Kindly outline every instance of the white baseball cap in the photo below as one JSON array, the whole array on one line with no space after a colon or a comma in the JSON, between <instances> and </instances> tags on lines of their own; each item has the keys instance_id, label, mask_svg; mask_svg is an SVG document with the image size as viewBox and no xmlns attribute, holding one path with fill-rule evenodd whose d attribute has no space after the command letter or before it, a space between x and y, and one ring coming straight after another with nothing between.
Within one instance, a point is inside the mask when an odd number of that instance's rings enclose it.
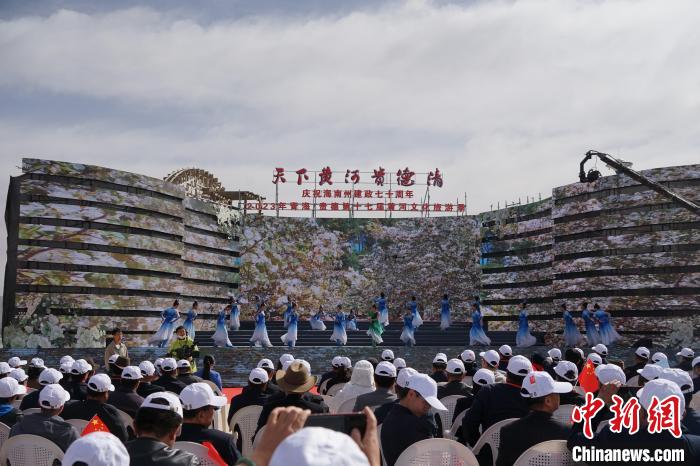
<instances>
[{"instance_id":1,"label":"white baseball cap","mask_svg":"<svg viewBox=\"0 0 700 466\"><path fill-rule=\"evenodd\" d=\"M659 365L653 364L646 364L642 369L638 369L637 371L638 375L648 381L656 379L662 376L663 369Z\"/></svg>"},{"instance_id":2,"label":"white baseball cap","mask_svg":"<svg viewBox=\"0 0 700 466\"><path fill-rule=\"evenodd\" d=\"M65 363L70 362L71 364L74 362L74 358L73 357L69 355L64 355L66 356L62 356L59 361L59 365L63 365Z\"/></svg>"},{"instance_id":3,"label":"white baseball cap","mask_svg":"<svg viewBox=\"0 0 700 466\"><path fill-rule=\"evenodd\" d=\"M480 352L479 355L480 357L493 367L497 367L500 361L500 357L497 351L493 350L489 350L485 352Z\"/></svg>"},{"instance_id":4,"label":"white baseball cap","mask_svg":"<svg viewBox=\"0 0 700 466\"><path fill-rule=\"evenodd\" d=\"M140 367L134 366L128 366L123 369L121 376L122 379L139 380L143 378Z\"/></svg>"},{"instance_id":5,"label":"white baseball cap","mask_svg":"<svg viewBox=\"0 0 700 466\"><path fill-rule=\"evenodd\" d=\"M15 378L11 377L7 377L0 380L0 398L9 398L17 395L21 395L26 394L26 386L20 384Z\"/></svg>"},{"instance_id":6,"label":"white baseball cap","mask_svg":"<svg viewBox=\"0 0 700 466\"><path fill-rule=\"evenodd\" d=\"M683 393L676 383L669 380L661 379L656 379L648 382L641 389L637 391L636 395L639 400L639 402L645 410L648 410L651 404L653 397L657 397L660 401L672 395L678 396L680 400L680 415L682 416L685 411L685 399Z\"/></svg>"},{"instance_id":7,"label":"white baseball cap","mask_svg":"<svg viewBox=\"0 0 700 466\"><path fill-rule=\"evenodd\" d=\"M406 367L407 367L405 360L402 358L395 358L393 362L393 364L397 371Z\"/></svg>"},{"instance_id":8,"label":"white baseball cap","mask_svg":"<svg viewBox=\"0 0 700 466\"><path fill-rule=\"evenodd\" d=\"M607 347L604 344L600 343L592 347L592 350L604 357L608 355L608 351Z\"/></svg>"},{"instance_id":9,"label":"white baseball cap","mask_svg":"<svg viewBox=\"0 0 700 466\"><path fill-rule=\"evenodd\" d=\"M139 364L139 368L142 376L151 376L155 375L156 368L155 368L154 364L149 361L145 360L147 361L143 361Z\"/></svg>"},{"instance_id":10,"label":"white baseball cap","mask_svg":"<svg viewBox=\"0 0 700 466\"><path fill-rule=\"evenodd\" d=\"M602 364L602 359L600 355L596 353L590 353L587 359L592 362L595 366L598 366Z\"/></svg>"},{"instance_id":11,"label":"white baseball cap","mask_svg":"<svg viewBox=\"0 0 700 466\"><path fill-rule=\"evenodd\" d=\"M177 369L177 363L175 359L173 358L164 358L161 362L160 366L162 370L168 372L173 371Z\"/></svg>"},{"instance_id":12,"label":"white baseball cap","mask_svg":"<svg viewBox=\"0 0 700 466\"><path fill-rule=\"evenodd\" d=\"M8 374L11 372L12 368L8 363L3 361L4 362L0 362L0 375Z\"/></svg>"},{"instance_id":13,"label":"white baseball cap","mask_svg":"<svg viewBox=\"0 0 700 466\"><path fill-rule=\"evenodd\" d=\"M266 359L261 359L258 363L256 367L265 369L274 370L274 364L270 359L264 358Z\"/></svg>"},{"instance_id":14,"label":"white baseball cap","mask_svg":"<svg viewBox=\"0 0 700 466\"><path fill-rule=\"evenodd\" d=\"M447 357L445 353L437 353L433 360L433 364L446 364L447 362Z\"/></svg>"},{"instance_id":15,"label":"white baseball cap","mask_svg":"<svg viewBox=\"0 0 700 466\"><path fill-rule=\"evenodd\" d=\"M332 360L332 366L337 368L342 366L342 357L340 356L335 356Z\"/></svg>"},{"instance_id":16,"label":"white baseball cap","mask_svg":"<svg viewBox=\"0 0 700 466\"><path fill-rule=\"evenodd\" d=\"M419 373L413 368L408 367L401 370L398 375L396 383L400 388L406 388L406 384L409 378L414 375Z\"/></svg>"},{"instance_id":17,"label":"white baseball cap","mask_svg":"<svg viewBox=\"0 0 700 466\"><path fill-rule=\"evenodd\" d=\"M476 384L482 386L491 385L495 384L495 374L489 369L482 368L477 370L474 375L472 379L473 384Z\"/></svg>"},{"instance_id":18,"label":"white baseball cap","mask_svg":"<svg viewBox=\"0 0 700 466\"><path fill-rule=\"evenodd\" d=\"M694 367L700 364L700 356L696 357L695 357L692 362L692 366Z\"/></svg>"},{"instance_id":19,"label":"white baseball cap","mask_svg":"<svg viewBox=\"0 0 700 466\"><path fill-rule=\"evenodd\" d=\"M48 409L57 409L63 406L70 399L70 395L60 384L49 384L42 388L39 394L39 406Z\"/></svg>"},{"instance_id":20,"label":"white baseball cap","mask_svg":"<svg viewBox=\"0 0 700 466\"><path fill-rule=\"evenodd\" d=\"M554 380L549 373L542 371L532 371L524 378L520 393L523 398L540 398L555 393L570 393L573 389L572 383L567 382L559 382Z\"/></svg>"},{"instance_id":21,"label":"white baseball cap","mask_svg":"<svg viewBox=\"0 0 700 466\"><path fill-rule=\"evenodd\" d=\"M460 375L465 373L465 369L464 364L460 359L453 358L448 361L446 371L450 374L460 374Z\"/></svg>"},{"instance_id":22,"label":"white baseball cap","mask_svg":"<svg viewBox=\"0 0 700 466\"><path fill-rule=\"evenodd\" d=\"M573 351L575 351L580 355L581 359L585 359L585 355L584 351L581 348L575 347L574 346Z\"/></svg>"},{"instance_id":23,"label":"white baseball cap","mask_svg":"<svg viewBox=\"0 0 700 466\"><path fill-rule=\"evenodd\" d=\"M115 390L114 384L112 385L110 377L106 374L97 374L92 376L89 380L87 384L88 388L96 392L100 392L101 393Z\"/></svg>"},{"instance_id":24,"label":"white baseball cap","mask_svg":"<svg viewBox=\"0 0 700 466\"><path fill-rule=\"evenodd\" d=\"M19 368L15 368L10 371L9 376L19 382L23 382L27 380L28 378L28 374L27 376L23 369Z\"/></svg>"},{"instance_id":25,"label":"white baseball cap","mask_svg":"<svg viewBox=\"0 0 700 466\"><path fill-rule=\"evenodd\" d=\"M521 355L515 355L509 359L506 369L509 373L520 376L524 376L528 374L533 371L533 366L529 359Z\"/></svg>"},{"instance_id":26,"label":"white baseball cap","mask_svg":"<svg viewBox=\"0 0 700 466\"><path fill-rule=\"evenodd\" d=\"M349 435L322 427L305 427L284 439L277 447L270 459L269 466L286 466L290 465L323 466L331 464L335 466L361 466L369 465L367 457Z\"/></svg>"},{"instance_id":27,"label":"white baseball cap","mask_svg":"<svg viewBox=\"0 0 700 466\"><path fill-rule=\"evenodd\" d=\"M249 375L248 379L251 383L256 384L263 384L269 382L269 376L266 370L260 367L255 367L257 368L252 369Z\"/></svg>"},{"instance_id":28,"label":"white baseball cap","mask_svg":"<svg viewBox=\"0 0 700 466\"><path fill-rule=\"evenodd\" d=\"M71 367L71 374L79 375L84 374L92 370L92 366L84 359L79 359L74 361Z\"/></svg>"},{"instance_id":29,"label":"white baseball cap","mask_svg":"<svg viewBox=\"0 0 700 466\"><path fill-rule=\"evenodd\" d=\"M392 360L394 359L394 355L393 351L389 349L385 349L382 353L381 355L381 359L386 361L388 360Z\"/></svg>"},{"instance_id":30,"label":"white baseball cap","mask_svg":"<svg viewBox=\"0 0 700 466\"><path fill-rule=\"evenodd\" d=\"M159 370L161 369L164 358L157 358L154 362L154 366Z\"/></svg>"},{"instance_id":31,"label":"white baseball cap","mask_svg":"<svg viewBox=\"0 0 700 466\"><path fill-rule=\"evenodd\" d=\"M622 368L614 364L602 364L595 368L595 374L601 384L606 384L611 382L616 381L623 385L626 383L626 377L624 372Z\"/></svg>"},{"instance_id":32,"label":"white baseball cap","mask_svg":"<svg viewBox=\"0 0 700 466\"><path fill-rule=\"evenodd\" d=\"M40 385L45 385L56 384L63 379L63 374L57 370L53 368L45 368L40 374L38 380Z\"/></svg>"},{"instance_id":33,"label":"white baseball cap","mask_svg":"<svg viewBox=\"0 0 700 466\"><path fill-rule=\"evenodd\" d=\"M183 368L191 369L191 365L188 360L182 359L178 361L177 362L177 367L180 369L185 369Z\"/></svg>"},{"instance_id":34,"label":"white baseball cap","mask_svg":"<svg viewBox=\"0 0 700 466\"><path fill-rule=\"evenodd\" d=\"M434 408L440 411L447 411L447 409L437 397L437 383L432 378L425 374L418 373L411 376L406 382L406 388L416 391L427 402Z\"/></svg>"},{"instance_id":35,"label":"white baseball cap","mask_svg":"<svg viewBox=\"0 0 700 466\"><path fill-rule=\"evenodd\" d=\"M569 382L575 382L578 377L578 368L573 362L564 360L559 362L554 368L555 373Z\"/></svg>"},{"instance_id":36,"label":"white baseball cap","mask_svg":"<svg viewBox=\"0 0 700 466\"><path fill-rule=\"evenodd\" d=\"M466 362L472 362L476 360L476 357L474 351L468 349L463 351L460 355L461 359Z\"/></svg>"},{"instance_id":37,"label":"white baseball cap","mask_svg":"<svg viewBox=\"0 0 700 466\"><path fill-rule=\"evenodd\" d=\"M123 443L115 436L108 432L93 432L74 441L65 452L62 464L68 465L72 465L76 463L83 463L89 466L98 466L102 465L117 466L129 466L130 462L130 457Z\"/></svg>"},{"instance_id":38,"label":"white baseball cap","mask_svg":"<svg viewBox=\"0 0 700 466\"><path fill-rule=\"evenodd\" d=\"M41 369L45 368L45 364L43 360L43 359L36 357L30 360L29 366L35 368L41 368Z\"/></svg>"},{"instance_id":39,"label":"white baseball cap","mask_svg":"<svg viewBox=\"0 0 700 466\"><path fill-rule=\"evenodd\" d=\"M691 359L694 357L694 353L693 349L689 348L685 347L687 348L682 348L681 351L676 354L676 356L682 356L682 357Z\"/></svg>"},{"instance_id":40,"label":"white baseball cap","mask_svg":"<svg viewBox=\"0 0 700 466\"><path fill-rule=\"evenodd\" d=\"M67 362L62 363L59 368L61 373L66 374L70 374L72 368L73 362L69 361L65 361Z\"/></svg>"},{"instance_id":41,"label":"white baseball cap","mask_svg":"<svg viewBox=\"0 0 700 466\"><path fill-rule=\"evenodd\" d=\"M512 356L513 352L511 346L505 344L501 346L500 346L498 350L498 351L502 356L506 356L507 357Z\"/></svg>"},{"instance_id":42,"label":"white baseball cap","mask_svg":"<svg viewBox=\"0 0 700 466\"><path fill-rule=\"evenodd\" d=\"M649 349L643 346L641 346L637 348L636 347L635 354L636 355L644 359L649 359L650 355L650 353Z\"/></svg>"},{"instance_id":43,"label":"white baseball cap","mask_svg":"<svg viewBox=\"0 0 700 466\"><path fill-rule=\"evenodd\" d=\"M182 404L178 396L173 393L167 392L156 392L147 396L139 408L151 408L174 412L183 418L183 409Z\"/></svg>"},{"instance_id":44,"label":"white baseball cap","mask_svg":"<svg viewBox=\"0 0 700 466\"><path fill-rule=\"evenodd\" d=\"M349 368L352 367L351 359L348 357L342 357L342 364L345 368Z\"/></svg>"},{"instance_id":45,"label":"white baseball cap","mask_svg":"<svg viewBox=\"0 0 700 466\"><path fill-rule=\"evenodd\" d=\"M397 373L396 367L392 363L388 361L382 361L377 364L374 372L376 376L377 375L388 377L396 377Z\"/></svg>"},{"instance_id":46,"label":"white baseball cap","mask_svg":"<svg viewBox=\"0 0 700 466\"><path fill-rule=\"evenodd\" d=\"M113 354L108 358L108 363L113 364L115 364L117 361L119 357L119 354L115 354L117 353Z\"/></svg>"},{"instance_id":47,"label":"white baseball cap","mask_svg":"<svg viewBox=\"0 0 700 466\"><path fill-rule=\"evenodd\" d=\"M560 361L562 357L562 354L560 349L556 348L551 348L548 352L549 357L551 357L553 361Z\"/></svg>"},{"instance_id":48,"label":"white baseball cap","mask_svg":"<svg viewBox=\"0 0 700 466\"><path fill-rule=\"evenodd\" d=\"M13 368L17 368L23 366L27 364L27 360L21 360L19 357L15 356L13 357L12 357L8 360L8 364Z\"/></svg>"},{"instance_id":49,"label":"white baseball cap","mask_svg":"<svg viewBox=\"0 0 700 466\"><path fill-rule=\"evenodd\" d=\"M295 359L293 355L286 353L284 354L282 354L279 359L280 364L283 365L287 362L289 361L290 362L294 360Z\"/></svg>"},{"instance_id":50,"label":"white baseball cap","mask_svg":"<svg viewBox=\"0 0 700 466\"><path fill-rule=\"evenodd\" d=\"M669 380L677 384L681 390L684 395L693 393L694 386L693 381L688 372L681 369L674 368L672 369L663 369L661 377L662 379Z\"/></svg>"},{"instance_id":51,"label":"white baseball cap","mask_svg":"<svg viewBox=\"0 0 700 466\"><path fill-rule=\"evenodd\" d=\"M652 355L652 361L653 363L661 365L661 367L669 367L668 364L668 359L666 355L661 352L657 352Z\"/></svg>"},{"instance_id":52,"label":"white baseball cap","mask_svg":"<svg viewBox=\"0 0 700 466\"><path fill-rule=\"evenodd\" d=\"M207 384L202 382L198 382L187 385L181 392L180 398L183 408L187 410L193 410L208 406L219 408L227 404L227 398L224 396L216 396L211 387Z\"/></svg>"}]
</instances>

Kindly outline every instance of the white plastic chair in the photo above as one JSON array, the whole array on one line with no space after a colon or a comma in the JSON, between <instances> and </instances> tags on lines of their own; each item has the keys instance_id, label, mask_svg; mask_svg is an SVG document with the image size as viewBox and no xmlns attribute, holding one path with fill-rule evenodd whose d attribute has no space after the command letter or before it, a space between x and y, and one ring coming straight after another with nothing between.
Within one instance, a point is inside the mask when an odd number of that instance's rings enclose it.
<instances>
[{"instance_id":1,"label":"white plastic chair","mask_svg":"<svg viewBox=\"0 0 700 466\"><path fill-rule=\"evenodd\" d=\"M65 421L70 424L74 426L78 431L79 434L82 434L83 431L87 425L88 425L89 421L80 419L66 419Z\"/></svg>"},{"instance_id":2,"label":"white plastic chair","mask_svg":"<svg viewBox=\"0 0 700 466\"><path fill-rule=\"evenodd\" d=\"M481 435L472 450L474 455L478 455L483 447L488 444L492 453L493 466L495 466L497 458L499 446L500 446L500 431L502 427L515 421L519 418L510 418L495 423L488 428Z\"/></svg>"},{"instance_id":3,"label":"white plastic chair","mask_svg":"<svg viewBox=\"0 0 700 466\"><path fill-rule=\"evenodd\" d=\"M413 444L404 450L396 461L395 466L421 466L425 465L456 466L478 466L478 462L474 454L465 446L452 440L436 438L419 441Z\"/></svg>"},{"instance_id":4,"label":"white plastic chair","mask_svg":"<svg viewBox=\"0 0 700 466\"><path fill-rule=\"evenodd\" d=\"M573 391L583 396L585 396L585 391L582 387L577 385L578 386L574 386Z\"/></svg>"},{"instance_id":5,"label":"white plastic chair","mask_svg":"<svg viewBox=\"0 0 700 466\"><path fill-rule=\"evenodd\" d=\"M326 395L330 396L334 396L344 387L345 383L339 383L331 386L328 390L326 394Z\"/></svg>"},{"instance_id":6,"label":"white plastic chair","mask_svg":"<svg viewBox=\"0 0 700 466\"><path fill-rule=\"evenodd\" d=\"M231 432L235 432L235 427L237 424L241 434L242 455L247 456L251 454L253 446L252 439L255 432L260 415L262 411L262 406L256 405L252 405L239 409L233 416L229 425Z\"/></svg>"},{"instance_id":7,"label":"white plastic chair","mask_svg":"<svg viewBox=\"0 0 700 466\"><path fill-rule=\"evenodd\" d=\"M8 439L10 431L10 427L5 424L0 422L0 448L1 448L5 441Z\"/></svg>"},{"instance_id":8,"label":"white plastic chair","mask_svg":"<svg viewBox=\"0 0 700 466\"><path fill-rule=\"evenodd\" d=\"M564 404L559 407L553 414L553 418L569 426L573 424L571 417L573 412L575 408L575 405L568 404Z\"/></svg>"},{"instance_id":9,"label":"white plastic chair","mask_svg":"<svg viewBox=\"0 0 700 466\"><path fill-rule=\"evenodd\" d=\"M378 442L380 450L381 460L383 465L386 465L387 463L384 457L382 443L381 438L381 434L382 424L377 425L377 432Z\"/></svg>"},{"instance_id":10,"label":"white plastic chair","mask_svg":"<svg viewBox=\"0 0 700 466\"><path fill-rule=\"evenodd\" d=\"M22 411L23 415L28 415L32 414L41 413L41 409L39 408L29 408Z\"/></svg>"},{"instance_id":11,"label":"white plastic chair","mask_svg":"<svg viewBox=\"0 0 700 466\"><path fill-rule=\"evenodd\" d=\"M695 393L692 398L690 403L689 406L690 407L694 409L700 409L700 391L696 393Z\"/></svg>"},{"instance_id":12,"label":"white plastic chair","mask_svg":"<svg viewBox=\"0 0 700 466\"><path fill-rule=\"evenodd\" d=\"M21 405L22 401L22 399L16 399L12 401L11 404L15 409L19 409Z\"/></svg>"},{"instance_id":13,"label":"white plastic chair","mask_svg":"<svg viewBox=\"0 0 700 466\"><path fill-rule=\"evenodd\" d=\"M341 403L335 412L336 413L349 413L353 412L353 409L355 405L357 397L353 397L347 399Z\"/></svg>"},{"instance_id":14,"label":"white plastic chair","mask_svg":"<svg viewBox=\"0 0 700 466\"><path fill-rule=\"evenodd\" d=\"M567 447L567 442L564 440L550 440L535 445L521 454L515 462L514 466L574 466L571 452Z\"/></svg>"},{"instance_id":15,"label":"white plastic chair","mask_svg":"<svg viewBox=\"0 0 700 466\"><path fill-rule=\"evenodd\" d=\"M174 448L180 450L191 453L199 458L200 464L202 466L217 466L217 464L208 456L209 452L207 448L200 444L192 442L184 441L178 441L174 443Z\"/></svg>"},{"instance_id":16,"label":"white plastic chair","mask_svg":"<svg viewBox=\"0 0 700 466\"><path fill-rule=\"evenodd\" d=\"M322 384L319 387L318 392L320 395L324 395L325 393L326 387L328 383L331 379L329 378L325 380L324 380Z\"/></svg>"},{"instance_id":17,"label":"white plastic chair","mask_svg":"<svg viewBox=\"0 0 700 466\"><path fill-rule=\"evenodd\" d=\"M463 380L463 383L471 387L473 387L473 376L465 376Z\"/></svg>"},{"instance_id":18,"label":"white plastic chair","mask_svg":"<svg viewBox=\"0 0 700 466\"><path fill-rule=\"evenodd\" d=\"M450 439L452 440L456 440L457 431L461 426L464 417L469 410L469 409L464 410L458 414L454 421L450 430L445 430L444 434L444 438Z\"/></svg>"},{"instance_id":19,"label":"white plastic chair","mask_svg":"<svg viewBox=\"0 0 700 466\"><path fill-rule=\"evenodd\" d=\"M447 430L447 427L452 425L452 421L454 414L455 408L458 400L465 397L458 395L451 395L441 398L440 400L447 409L447 411L437 411L440 417L442 422L443 430Z\"/></svg>"},{"instance_id":20,"label":"white plastic chair","mask_svg":"<svg viewBox=\"0 0 700 466\"><path fill-rule=\"evenodd\" d=\"M0 464L6 465L8 460L11 465L18 466L26 465L39 466L52 466L55 460L62 461L64 453L57 445L47 439L34 435L24 434L8 438L0 451Z\"/></svg>"},{"instance_id":21,"label":"white plastic chair","mask_svg":"<svg viewBox=\"0 0 700 466\"><path fill-rule=\"evenodd\" d=\"M635 375L629 379L625 385L625 386L629 386L634 387L639 386L639 375Z\"/></svg>"},{"instance_id":22,"label":"white plastic chair","mask_svg":"<svg viewBox=\"0 0 700 466\"><path fill-rule=\"evenodd\" d=\"M255 436L255 438L252 445L252 450L255 450L260 443L264 431L266 426L262 426Z\"/></svg>"}]
</instances>

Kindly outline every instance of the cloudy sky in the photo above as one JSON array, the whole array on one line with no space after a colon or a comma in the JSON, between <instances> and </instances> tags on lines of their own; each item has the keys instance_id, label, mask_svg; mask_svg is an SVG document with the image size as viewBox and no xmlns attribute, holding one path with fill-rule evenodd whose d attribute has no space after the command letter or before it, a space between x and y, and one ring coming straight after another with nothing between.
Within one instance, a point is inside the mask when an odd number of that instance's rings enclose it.
<instances>
[{"instance_id":1,"label":"cloudy sky","mask_svg":"<svg viewBox=\"0 0 700 466\"><path fill-rule=\"evenodd\" d=\"M91 163L161 177L179 167L197 166L215 173L228 188L271 194L270 172L274 166L318 168L327 164L337 170L410 167L420 171L439 167L445 174L444 200L468 193L470 213L489 209L490 204L551 191L552 187L576 181L579 160L592 147L634 162L638 169L700 162L700 28L700 6L696 0L582 1L456 1L302 0L208 1L47 1L1 0L0 5L0 205L4 207L9 176L16 175L23 156ZM5 225L0 226L0 279L5 268Z\"/></svg>"}]
</instances>

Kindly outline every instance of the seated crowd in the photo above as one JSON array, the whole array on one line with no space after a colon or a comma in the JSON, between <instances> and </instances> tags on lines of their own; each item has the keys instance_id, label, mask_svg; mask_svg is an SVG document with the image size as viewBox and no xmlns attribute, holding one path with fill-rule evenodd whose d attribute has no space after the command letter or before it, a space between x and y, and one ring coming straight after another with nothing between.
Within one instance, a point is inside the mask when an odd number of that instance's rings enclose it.
<instances>
[{"instance_id":1,"label":"seated crowd","mask_svg":"<svg viewBox=\"0 0 700 466\"><path fill-rule=\"evenodd\" d=\"M700 411L691 406L692 396L700 390L700 360L688 347L679 352L679 366L671 369L662 353L651 354L647 348L638 347L630 367L609 357L606 346L598 344L587 357L579 348L553 349L546 354L516 355L508 345L476 354L468 348L454 359L438 352L427 375L420 372L386 349L378 360L372 357L354 363L343 355L332 358L330 370L317 378L308 362L285 353L276 361L264 358L249 372L247 386L229 402L220 392L221 377L212 378L214 358L205 355L200 376L193 374L191 361L163 358L130 366L129 358L116 353L109 358L107 372L100 372L94 361L63 356L57 369L46 367L43 360L34 357L29 363L16 357L0 364L0 421L10 428L9 438L27 433L43 437L65 452L63 465L200 465L200 458L177 447L175 441L203 444L216 465L289 465L320 464L393 466L408 447L424 439L447 437L473 449L490 427L506 419L500 430L500 449L480 448L476 456L480 464L512 465L530 447L549 440L565 440L568 447L684 449L686 464L700 464ZM578 380L586 366L595 375L595 395L610 407L617 399L639 398L639 432L615 431L607 424L613 416L609 409L600 410L592 419L593 438L585 437L581 423L565 422L554 416L562 405L582 406L586 402ZM679 396L682 431L678 437L666 431L655 434L648 433L646 415L656 398L663 399L669 395ZM364 433L355 428L349 435L324 428L303 426L313 414L361 412L365 417ZM255 442L242 457L244 433L235 423L236 414L248 406L259 406ZM227 406L232 433L213 427L219 410ZM66 420L88 420L87 435Z\"/></svg>"}]
</instances>

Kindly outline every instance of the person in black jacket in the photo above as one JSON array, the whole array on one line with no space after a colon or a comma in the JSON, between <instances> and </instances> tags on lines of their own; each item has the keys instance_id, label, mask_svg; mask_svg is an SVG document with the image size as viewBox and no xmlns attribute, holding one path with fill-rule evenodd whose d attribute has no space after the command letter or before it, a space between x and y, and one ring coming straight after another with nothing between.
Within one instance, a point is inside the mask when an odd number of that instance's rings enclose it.
<instances>
[{"instance_id":1,"label":"person in black jacket","mask_svg":"<svg viewBox=\"0 0 700 466\"><path fill-rule=\"evenodd\" d=\"M144 361L139 364L139 368L141 372L142 378L137 388L137 394L144 398L153 393L165 391L164 387L151 383L158 378L154 364L149 361Z\"/></svg>"},{"instance_id":2,"label":"person in black jacket","mask_svg":"<svg viewBox=\"0 0 700 466\"><path fill-rule=\"evenodd\" d=\"M109 399L109 404L125 412L134 419L137 412L144 400L142 396L138 395L137 391L142 377L140 369L135 366L128 366L123 369L119 386L115 391L110 394Z\"/></svg>"},{"instance_id":3,"label":"person in black jacket","mask_svg":"<svg viewBox=\"0 0 700 466\"><path fill-rule=\"evenodd\" d=\"M261 368L255 368L249 373L248 384L239 395L233 397L229 408L228 419L229 423L237 411L248 406L263 406L269 398L265 391L269 380L267 372Z\"/></svg>"},{"instance_id":4,"label":"person in black jacket","mask_svg":"<svg viewBox=\"0 0 700 466\"><path fill-rule=\"evenodd\" d=\"M539 443L550 440L565 440L569 438L571 428L552 418L553 413L560 407L560 394L571 392L574 386L567 382L555 382L547 372L532 372L525 377L521 390L521 396L527 400L531 410L527 415L501 428L499 451L496 466L509 466L515 463L519 456L529 448Z\"/></svg>"},{"instance_id":5,"label":"person in black jacket","mask_svg":"<svg viewBox=\"0 0 700 466\"><path fill-rule=\"evenodd\" d=\"M177 396L171 393L159 392L148 396L139 410L134 421L134 427L138 438L127 443L126 448L129 454L131 465L146 466L193 466L201 464L197 457L189 453L173 448L183 422L183 411L181 403Z\"/></svg>"},{"instance_id":6,"label":"person in black jacket","mask_svg":"<svg viewBox=\"0 0 700 466\"><path fill-rule=\"evenodd\" d=\"M177 362L178 366L178 373L177 380L183 383L187 386L193 383L198 383L203 381L201 378L192 374L192 368L189 361L182 359Z\"/></svg>"},{"instance_id":7,"label":"person in black jacket","mask_svg":"<svg viewBox=\"0 0 700 466\"><path fill-rule=\"evenodd\" d=\"M438 383L443 382L447 382L446 366L447 364L447 356L443 353L437 353L432 363L432 372L429 376Z\"/></svg>"},{"instance_id":8,"label":"person in black jacket","mask_svg":"<svg viewBox=\"0 0 700 466\"><path fill-rule=\"evenodd\" d=\"M554 379L560 382L567 382L573 385L577 384L578 376L578 371L577 367L573 362L567 361L561 361L555 366L554 370L555 374ZM573 390L571 392L560 394L560 404L565 405L569 405L582 406L585 402L585 398L579 393Z\"/></svg>"},{"instance_id":9,"label":"person in black jacket","mask_svg":"<svg viewBox=\"0 0 700 466\"><path fill-rule=\"evenodd\" d=\"M13 377L7 377L0 380L0 422L10 427L21 420L23 413L13 406L12 402L17 399L17 396L22 395L26 393L26 386L19 384Z\"/></svg>"},{"instance_id":10,"label":"person in black jacket","mask_svg":"<svg viewBox=\"0 0 700 466\"><path fill-rule=\"evenodd\" d=\"M465 375L465 368L463 362L459 359L452 359L448 361L446 369L447 375L447 384L438 387L438 398L455 395L466 397L472 397L472 389L463 382Z\"/></svg>"},{"instance_id":11,"label":"person in black jacket","mask_svg":"<svg viewBox=\"0 0 700 466\"><path fill-rule=\"evenodd\" d=\"M325 395L332 386L341 383L347 383L350 379L350 368L349 366L350 362L349 358L339 356L335 356L332 361L332 370L323 374L319 382L320 394Z\"/></svg>"},{"instance_id":12,"label":"person in black jacket","mask_svg":"<svg viewBox=\"0 0 700 466\"><path fill-rule=\"evenodd\" d=\"M177 378L177 363L174 358L164 358L161 364L161 377L155 383L166 390L178 394L185 388L186 384Z\"/></svg>"},{"instance_id":13,"label":"person in black jacket","mask_svg":"<svg viewBox=\"0 0 700 466\"><path fill-rule=\"evenodd\" d=\"M177 440L197 443L210 442L225 462L230 465L235 463L240 456L234 444L233 435L214 429L210 428L216 411L227 404L227 398L223 396L216 396L209 385L200 382L189 385L181 392L180 397L183 407L183 413L184 421L181 432Z\"/></svg>"},{"instance_id":14,"label":"person in black jacket","mask_svg":"<svg viewBox=\"0 0 700 466\"><path fill-rule=\"evenodd\" d=\"M87 387L87 380L94 374L93 367L84 359L79 359L74 361L71 367L70 384L67 389L73 401L81 401L86 399Z\"/></svg>"},{"instance_id":15,"label":"person in black jacket","mask_svg":"<svg viewBox=\"0 0 700 466\"><path fill-rule=\"evenodd\" d=\"M643 346L641 346L635 349L634 364L627 367L624 370L625 375L628 380L637 375L639 375L637 371L643 369L644 366L649 363L650 353L649 349Z\"/></svg>"},{"instance_id":16,"label":"person in black jacket","mask_svg":"<svg viewBox=\"0 0 700 466\"><path fill-rule=\"evenodd\" d=\"M678 365L674 367L686 371L693 371L693 366L692 362L695 356L694 351L690 348L686 347L676 354L678 361Z\"/></svg>"}]
</instances>

